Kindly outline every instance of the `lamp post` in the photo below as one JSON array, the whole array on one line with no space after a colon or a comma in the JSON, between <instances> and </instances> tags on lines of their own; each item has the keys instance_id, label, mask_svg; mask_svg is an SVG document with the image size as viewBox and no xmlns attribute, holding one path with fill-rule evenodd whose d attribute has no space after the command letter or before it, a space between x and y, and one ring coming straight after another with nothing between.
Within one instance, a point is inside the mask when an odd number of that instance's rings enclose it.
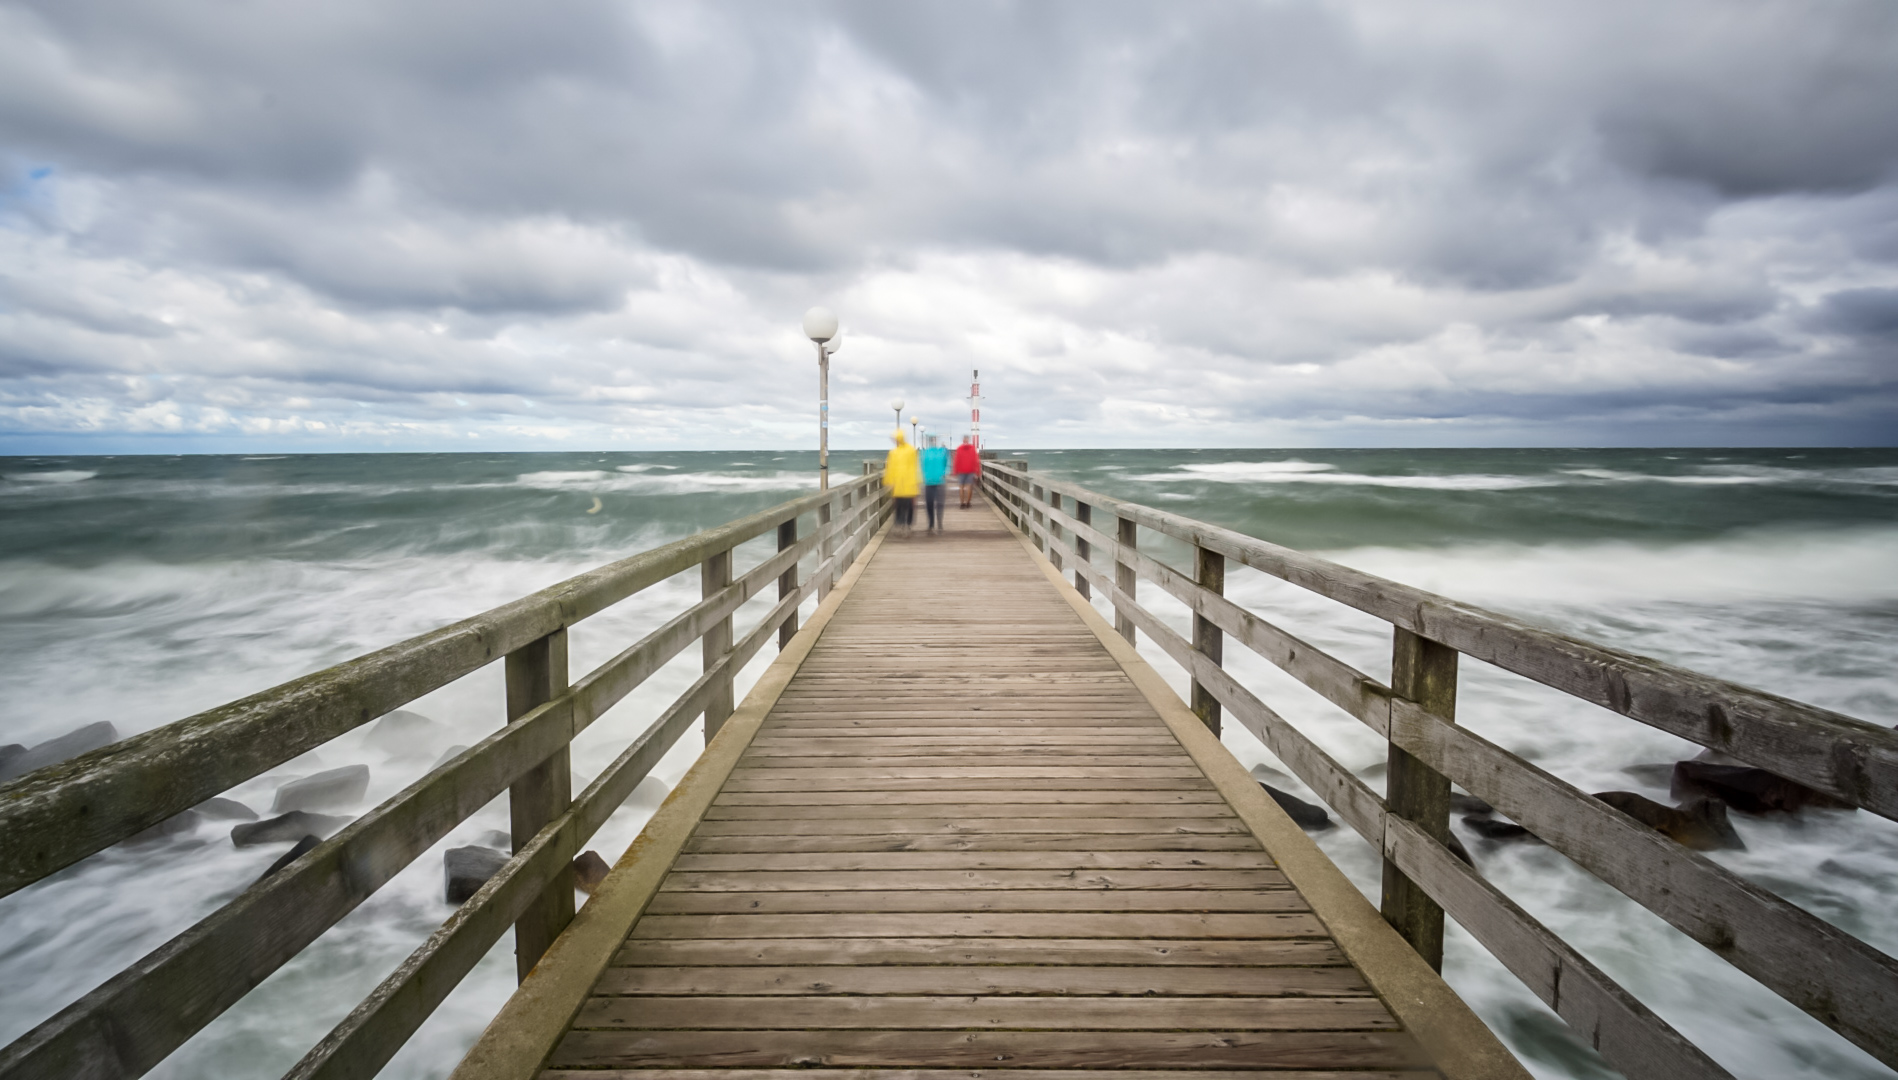
<instances>
[{"instance_id":1,"label":"lamp post","mask_svg":"<svg viewBox=\"0 0 1898 1080\"><path fill-rule=\"evenodd\" d=\"M904 400L900 398L894 398L888 403L895 414L895 421L896 427L900 430L902 422L901 416L901 412L905 404Z\"/></svg>"},{"instance_id":2,"label":"lamp post","mask_svg":"<svg viewBox=\"0 0 1898 1080\"><path fill-rule=\"evenodd\" d=\"M911 442L913 446L919 446L918 437L918 418L912 414L910 421L912 428L912 437Z\"/></svg>"},{"instance_id":3,"label":"lamp post","mask_svg":"<svg viewBox=\"0 0 1898 1080\"><path fill-rule=\"evenodd\" d=\"M805 313L802 324L804 332L816 344L820 373L820 490L829 490L828 446L828 361L830 349L826 346L836 338L838 331L838 320L832 312L822 307L813 307Z\"/></svg>"}]
</instances>

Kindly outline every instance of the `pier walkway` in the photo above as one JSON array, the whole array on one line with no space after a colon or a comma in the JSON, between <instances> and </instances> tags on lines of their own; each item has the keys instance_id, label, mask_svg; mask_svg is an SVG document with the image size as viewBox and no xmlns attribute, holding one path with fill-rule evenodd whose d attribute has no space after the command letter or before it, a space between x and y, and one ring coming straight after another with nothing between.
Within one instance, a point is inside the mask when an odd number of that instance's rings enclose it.
<instances>
[{"instance_id":1,"label":"pier walkway","mask_svg":"<svg viewBox=\"0 0 1898 1080\"><path fill-rule=\"evenodd\" d=\"M760 1078L759 1070L849 1069L857 1076L1073 1076L1072 1070L1214 1078L1265 1070L1296 1077L1524 1076L1515 1060L1273 803L1128 645L985 504L950 512L945 534L882 535L788 647L457 1071L455 1078L644 1076Z\"/></svg>"}]
</instances>

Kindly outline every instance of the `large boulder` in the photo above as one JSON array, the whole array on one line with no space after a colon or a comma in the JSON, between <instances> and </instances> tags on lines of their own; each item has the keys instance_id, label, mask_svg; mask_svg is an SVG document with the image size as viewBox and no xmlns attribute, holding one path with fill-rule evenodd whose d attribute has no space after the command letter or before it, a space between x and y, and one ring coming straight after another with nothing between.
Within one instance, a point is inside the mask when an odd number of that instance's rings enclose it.
<instances>
[{"instance_id":1,"label":"large boulder","mask_svg":"<svg viewBox=\"0 0 1898 1080\"><path fill-rule=\"evenodd\" d=\"M575 885L581 892L591 895L605 878L610 869L603 857L593 850L587 850L574 859L572 866Z\"/></svg>"},{"instance_id":2,"label":"large boulder","mask_svg":"<svg viewBox=\"0 0 1898 1080\"><path fill-rule=\"evenodd\" d=\"M193 832L203 818L195 810L186 810L162 821L128 838L126 843L135 844L146 844L173 839Z\"/></svg>"},{"instance_id":3,"label":"large boulder","mask_svg":"<svg viewBox=\"0 0 1898 1080\"><path fill-rule=\"evenodd\" d=\"M284 784L277 790L271 813L277 814L295 811L350 809L359 803L366 793L370 777L367 765L352 765L325 771Z\"/></svg>"},{"instance_id":4,"label":"large boulder","mask_svg":"<svg viewBox=\"0 0 1898 1080\"><path fill-rule=\"evenodd\" d=\"M1323 808L1307 802L1261 781L1260 786L1277 805L1301 828L1320 831L1332 828L1334 824Z\"/></svg>"},{"instance_id":5,"label":"large boulder","mask_svg":"<svg viewBox=\"0 0 1898 1080\"><path fill-rule=\"evenodd\" d=\"M306 834L326 838L347 825L351 819L296 811L257 822L235 826L231 833L234 846L245 847L267 843L298 840Z\"/></svg>"},{"instance_id":6,"label":"large boulder","mask_svg":"<svg viewBox=\"0 0 1898 1080\"><path fill-rule=\"evenodd\" d=\"M490 848L478 846L468 846L448 850L444 855L445 897L448 903L459 905L471 897L506 864L510 856Z\"/></svg>"},{"instance_id":7,"label":"large boulder","mask_svg":"<svg viewBox=\"0 0 1898 1080\"><path fill-rule=\"evenodd\" d=\"M100 721L82 727L14 754L0 763L0 783L48 766L119 741L116 729L110 722Z\"/></svg>"},{"instance_id":8,"label":"large boulder","mask_svg":"<svg viewBox=\"0 0 1898 1080\"><path fill-rule=\"evenodd\" d=\"M194 808L205 817L218 820L256 821L260 815L243 803L223 797L213 797Z\"/></svg>"},{"instance_id":9,"label":"large boulder","mask_svg":"<svg viewBox=\"0 0 1898 1080\"><path fill-rule=\"evenodd\" d=\"M321 843L321 839L313 835L305 835L288 851L273 862L256 881L261 882L288 866Z\"/></svg>"},{"instance_id":10,"label":"large boulder","mask_svg":"<svg viewBox=\"0 0 1898 1080\"><path fill-rule=\"evenodd\" d=\"M1745 845L1728 818L1726 805L1717 800L1703 797L1688 800L1678 807L1669 807L1632 792L1610 791L1597 793L1594 797L1693 850L1744 850Z\"/></svg>"},{"instance_id":11,"label":"large boulder","mask_svg":"<svg viewBox=\"0 0 1898 1080\"><path fill-rule=\"evenodd\" d=\"M1677 799L1695 795L1714 798L1742 812L1760 814L1779 812L1795 812L1808 807L1828 809L1852 809L1852 805L1760 768L1701 760L1690 760L1675 763L1669 793Z\"/></svg>"},{"instance_id":12,"label":"large boulder","mask_svg":"<svg viewBox=\"0 0 1898 1080\"><path fill-rule=\"evenodd\" d=\"M389 754L400 756L426 756L435 752L449 741L450 732L448 728L419 713L406 710L395 710L382 717L371 729L365 740L366 745Z\"/></svg>"}]
</instances>

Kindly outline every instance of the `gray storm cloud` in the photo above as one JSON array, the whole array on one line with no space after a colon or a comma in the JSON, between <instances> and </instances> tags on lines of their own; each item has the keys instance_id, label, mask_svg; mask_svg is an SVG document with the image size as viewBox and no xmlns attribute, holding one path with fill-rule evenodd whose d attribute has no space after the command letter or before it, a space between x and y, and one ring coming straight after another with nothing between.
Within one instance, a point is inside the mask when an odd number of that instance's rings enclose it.
<instances>
[{"instance_id":1,"label":"gray storm cloud","mask_svg":"<svg viewBox=\"0 0 1898 1080\"><path fill-rule=\"evenodd\" d=\"M0 450L791 445L812 444L810 357L795 320L814 301L841 311L850 340L832 379L839 439L872 445L893 392L949 423L971 367L983 368L990 432L1015 445L1890 442L1898 432L1898 7L1883 2L1467 3L547 3L0 3Z\"/></svg>"}]
</instances>

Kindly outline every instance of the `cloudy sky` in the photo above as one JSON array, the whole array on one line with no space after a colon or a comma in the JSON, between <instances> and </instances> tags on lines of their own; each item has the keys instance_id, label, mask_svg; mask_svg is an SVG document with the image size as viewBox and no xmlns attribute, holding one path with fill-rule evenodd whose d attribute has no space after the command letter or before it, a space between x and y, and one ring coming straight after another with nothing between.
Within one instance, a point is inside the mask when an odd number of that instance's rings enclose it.
<instances>
[{"instance_id":1,"label":"cloudy sky","mask_svg":"<svg viewBox=\"0 0 1898 1080\"><path fill-rule=\"evenodd\" d=\"M0 453L216 450L814 447L815 356L796 324L814 302L840 312L846 337L832 374L837 443L871 446L897 393L947 428L964 412L969 368L982 368L990 433L1010 446L1890 444L1898 440L1898 9L1890 0L1487 2L838 2L55 0L0 4Z\"/></svg>"}]
</instances>

